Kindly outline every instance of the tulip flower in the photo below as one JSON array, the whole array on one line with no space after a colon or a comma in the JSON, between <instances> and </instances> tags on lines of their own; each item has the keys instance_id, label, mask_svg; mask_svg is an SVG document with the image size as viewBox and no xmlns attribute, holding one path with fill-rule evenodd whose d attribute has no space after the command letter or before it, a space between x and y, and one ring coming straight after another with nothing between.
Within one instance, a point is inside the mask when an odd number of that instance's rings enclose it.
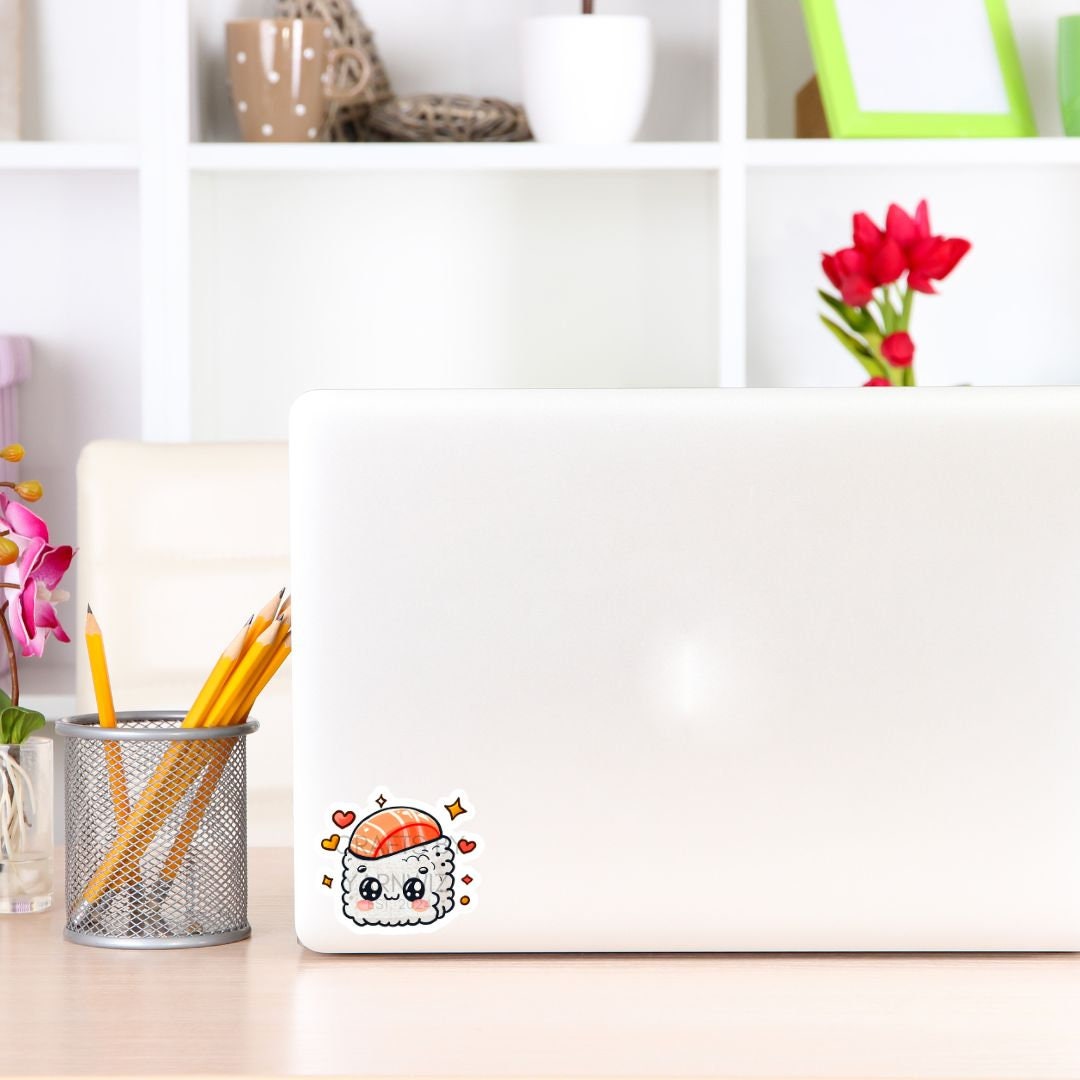
<instances>
[{"instance_id":1,"label":"tulip flower","mask_svg":"<svg viewBox=\"0 0 1080 1080\"><path fill-rule=\"evenodd\" d=\"M822 268L834 286L840 291L845 303L852 307L863 307L872 301L875 284L871 276L870 260L863 253L854 247L837 252L833 255L825 254L822 258Z\"/></svg>"},{"instance_id":2,"label":"tulip flower","mask_svg":"<svg viewBox=\"0 0 1080 1080\"><path fill-rule=\"evenodd\" d=\"M905 332L896 332L886 336L881 345L881 354L889 363L896 367L910 367L913 362L915 350L914 344L909 334Z\"/></svg>"},{"instance_id":3,"label":"tulip flower","mask_svg":"<svg viewBox=\"0 0 1080 1080\"><path fill-rule=\"evenodd\" d=\"M887 217L886 234L903 252L908 272L908 286L922 293L934 294L933 280L944 280L971 248L970 242L963 239L953 239L932 235L927 202L922 200L913 218L897 205L890 206Z\"/></svg>"},{"instance_id":4,"label":"tulip flower","mask_svg":"<svg viewBox=\"0 0 1080 1080\"><path fill-rule=\"evenodd\" d=\"M889 205L883 229L865 212L852 216L852 246L822 255L821 268L838 295L825 291L818 292L836 318L824 314L820 317L831 333L852 353L869 377L864 386L915 386L913 366L915 349L909 330L915 292L935 294L934 283L947 277L972 247L967 240L936 235L932 232L928 204L923 199L912 216L895 204Z\"/></svg>"},{"instance_id":5,"label":"tulip flower","mask_svg":"<svg viewBox=\"0 0 1080 1080\"><path fill-rule=\"evenodd\" d=\"M879 228L865 213L855 214L853 221L853 238L855 248L864 255L868 262L870 275L876 286L883 286L895 283L903 275L907 268L904 252L898 243L884 231Z\"/></svg>"}]
</instances>

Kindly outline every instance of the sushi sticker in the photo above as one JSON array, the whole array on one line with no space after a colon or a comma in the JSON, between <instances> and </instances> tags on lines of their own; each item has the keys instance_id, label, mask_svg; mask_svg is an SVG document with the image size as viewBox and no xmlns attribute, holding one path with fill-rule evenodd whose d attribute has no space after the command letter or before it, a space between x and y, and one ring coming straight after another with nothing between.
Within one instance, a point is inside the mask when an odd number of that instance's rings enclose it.
<instances>
[{"instance_id":1,"label":"sushi sticker","mask_svg":"<svg viewBox=\"0 0 1080 1080\"><path fill-rule=\"evenodd\" d=\"M471 866L482 844L467 825L475 813L465 793L458 791L435 808L412 800L399 802L389 799L384 790L378 790L366 808L337 803L327 815L336 831L319 839L323 853L338 863L322 875L322 885L329 890L346 921L361 932L387 931L396 933L436 929L449 915L471 905L475 877Z\"/></svg>"}]
</instances>

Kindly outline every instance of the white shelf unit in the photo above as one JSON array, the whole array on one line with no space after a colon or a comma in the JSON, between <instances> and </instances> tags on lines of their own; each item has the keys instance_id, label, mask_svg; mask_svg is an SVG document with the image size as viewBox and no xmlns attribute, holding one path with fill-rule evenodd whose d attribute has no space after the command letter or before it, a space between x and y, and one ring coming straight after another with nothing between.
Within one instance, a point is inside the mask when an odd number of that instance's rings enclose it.
<instances>
[{"instance_id":1,"label":"white shelf unit","mask_svg":"<svg viewBox=\"0 0 1080 1080\"><path fill-rule=\"evenodd\" d=\"M238 145L224 82L224 23L228 18L272 13L272 0L118 0L104 12L57 0L37 0L28 37L28 142L0 145L0 218L10 256L0 273L2 329L36 337L39 369L25 399L24 428L50 495L45 507L59 537L75 533L73 465L85 440L105 436L174 440L283 437L289 401L309 385L457 385L852 385L860 381L852 361L817 327L818 252L845 244L851 212L929 197L938 227L974 240L974 252L935 300L917 304L920 375L926 382L1074 382L1080 375L1071 318L1072 284L1080 273L1079 140L1061 139L1054 82L1054 25L1067 0L1012 0L1012 12L1043 138L1028 140L794 141L793 94L812 71L798 0L599 0L603 10L645 12L655 20L658 54L655 94L641 142L629 146L572 148L536 145ZM525 15L573 9L573 0L358 0L398 91L451 90L519 98L515 29Z\"/></svg>"}]
</instances>

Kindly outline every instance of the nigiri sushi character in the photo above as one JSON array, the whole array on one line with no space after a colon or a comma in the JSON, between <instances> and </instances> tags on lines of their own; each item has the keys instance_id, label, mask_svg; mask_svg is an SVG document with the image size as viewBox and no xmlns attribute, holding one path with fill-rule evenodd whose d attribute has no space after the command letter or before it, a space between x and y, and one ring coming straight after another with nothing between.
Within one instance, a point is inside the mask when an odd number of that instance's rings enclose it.
<instances>
[{"instance_id":1,"label":"nigiri sushi character","mask_svg":"<svg viewBox=\"0 0 1080 1080\"><path fill-rule=\"evenodd\" d=\"M409 807L387 807L368 816L357 825L343 858L343 909L346 917L360 926L413 926L433 923L447 914L454 906L454 854L450 839L444 835L437 821L425 812Z\"/></svg>"}]
</instances>

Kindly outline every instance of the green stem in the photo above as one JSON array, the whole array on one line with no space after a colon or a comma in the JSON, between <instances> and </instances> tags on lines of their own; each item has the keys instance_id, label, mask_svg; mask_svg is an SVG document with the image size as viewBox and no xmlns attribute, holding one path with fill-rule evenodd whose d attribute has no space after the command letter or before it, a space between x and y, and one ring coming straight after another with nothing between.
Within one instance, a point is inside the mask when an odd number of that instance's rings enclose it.
<instances>
[{"instance_id":1,"label":"green stem","mask_svg":"<svg viewBox=\"0 0 1080 1080\"><path fill-rule=\"evenodd\" d=\"M909 286L902 294L901 315L901 329L906 332L909 330L910 321L912 312L915 290Z\"/></svg>"}]
</instances>

